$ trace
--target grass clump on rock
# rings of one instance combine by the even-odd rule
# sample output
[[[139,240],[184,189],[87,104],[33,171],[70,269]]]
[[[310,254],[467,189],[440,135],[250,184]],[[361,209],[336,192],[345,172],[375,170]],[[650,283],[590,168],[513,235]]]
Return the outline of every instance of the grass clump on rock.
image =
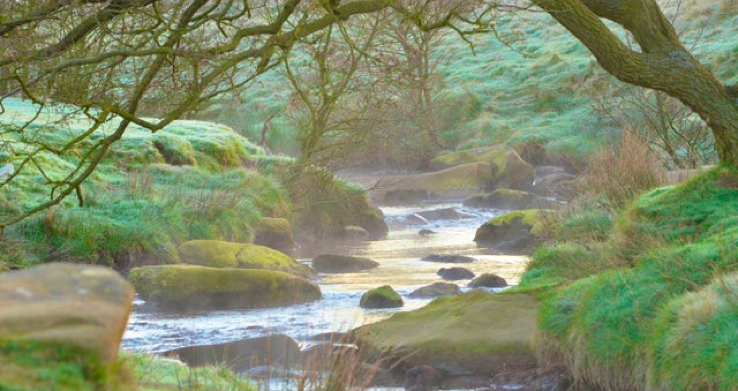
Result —
[[[130,271],[129,279],[140,295],[146,300],[150,300],[167,309],[189,309],[206,308],[211,309],[268,307],[289,305],[318,300],[322,297],[319,287],[307,280],[279,271],[249,269],[213,268],[190,265],[162,265],[137,268]]]
[[[404,303],[402,298],[389,284],[381,287],[373,289],[363,294],[360,301],[360,307],[368,309],[393,308],[403,307]]]

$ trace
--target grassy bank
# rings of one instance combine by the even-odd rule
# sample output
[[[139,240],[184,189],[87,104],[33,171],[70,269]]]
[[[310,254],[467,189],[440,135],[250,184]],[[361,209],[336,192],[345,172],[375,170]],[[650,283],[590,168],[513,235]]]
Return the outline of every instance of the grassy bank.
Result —
[[[616,217],[614,224],[585,239],[573,235],[570,240],[538,249],[517,291],[535,292],[545,302],[538,319],[542,335],[539,345],[542,355],[550,364],[566,366],[576,381],[606,390],[735,390],[738,386],[735,374],[738,367],[738,314],[736,304],[738,300],[734,274],[738,268],[738,218],[738,169],[719,166],[680,185],[653,190],[641,196]],[[572,216],[562,227],[586,224],[603,227],[602,218],[591,214],[587,220],[580,214]]]

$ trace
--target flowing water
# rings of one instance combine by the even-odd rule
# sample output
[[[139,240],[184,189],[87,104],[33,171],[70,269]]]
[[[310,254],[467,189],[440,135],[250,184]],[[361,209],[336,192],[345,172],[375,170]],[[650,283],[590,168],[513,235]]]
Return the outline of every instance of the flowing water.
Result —
[[[319,249],[304,249],[304,253],[326,252],[369,257],[380,263],[378,268],[360,273],[340,274],[321,274],[319,282],[324,299],[312,303],[280,308],[202,312],[183,314],[172,314],[157,312],[140,300],[136,301],[122,345],[124,349],[156,353],[186,346],[219,343],[261,336],[271,333],[284,333],[307,346],[312,336],[327,332],[344,331],[391,316],[393,312],[417,309],[431,301],[424,299],[411,299],[406,296],[415,289],[441,280],[435,272],[442,267],[459,266],[470,269],[477,275],[487,272],[498,274],[512,284],[516,284],[527,261],[526,257],[497,255],[491,249],[478,248],[473,240],[476,229],[484,222],[504,212],[488,209],[469,209],[458,203],[443,204],[418,204],[383,208],[390,231],[385,240],[335,246]],[[380,310],[366,310],[359,308],[360,297],[367,289],[389,284],[404,296],[405,305],[402,309]],[[463,219],[431,221],[428,225],[407,225],[405,217],[417,212],[451,207],[468,217]],[[432,253],[469,255],[477,258],[477,262],[459,265],[425,262],[421,258]],[[425,227],[438,233],[422,237],[417,232]],[[469,281],[454,281],[464,288]],[[298,259],[309,264],[310,258]]]

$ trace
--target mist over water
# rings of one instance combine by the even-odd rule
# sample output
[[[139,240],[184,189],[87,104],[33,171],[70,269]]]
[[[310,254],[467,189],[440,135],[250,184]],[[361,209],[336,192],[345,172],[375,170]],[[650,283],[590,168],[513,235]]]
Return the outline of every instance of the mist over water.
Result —
[[[303,248],[297,256],[300,261],[310,264],[311,256],[321,253],[333,253],[368,257],[381,264],[378,268],[358,273],[338,274],[321,274],[319,283],[323,294],[323,300],[288,307],[259,309],[197,312],[182,314],[160,312],[140,300],[136,300],[122,344],[123,349],[156,353],[187,346],[221,343],[262,336],[272,333],[286,334],[306,346],[310,344],[311,337],[321,333],[349,330],[362,325],[383,319],[398,311],[414,310],[428,304],[431,299],[411,299],[406,296],[417,288],[442,280],[435,272],[442,267],[459,266],[472,270],[477,275],[489,272],[502,276],[511,284],[516,284],[522,274],[527,258],[522,256],[505,256],[495,254],[493,250],[477,247],[473,240],[476,229],[485,222],[503,213],[499,210],[467,208],[458,203],[430,203],[383,207],[390,232],[385,240],[341,245],[320,243],[312,248]],[[389,284],[403,296],[405,304],[401,309],[367,310],[359,308],[360,297],[366,290]],[[405,217],[417,212],[441,208],[455,208],[469,219],[432,221],[425,225],[407,225]],[[477,262],[459,265],[425,262],[420,258],[433,253],[475,256]],[[423,228],[435,231],[436,235],[422,236],[417,232]],[[467,281],[454,281],[466,291]]]

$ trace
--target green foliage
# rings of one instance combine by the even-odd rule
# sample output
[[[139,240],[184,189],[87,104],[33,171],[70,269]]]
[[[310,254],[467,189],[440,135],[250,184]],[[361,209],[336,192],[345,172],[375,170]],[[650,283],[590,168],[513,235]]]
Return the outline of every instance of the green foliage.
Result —
[[[586,242],[585,246],[566,244],[538,249],[521,282],[521,288],[535,289],[562,286],[544,305],[539,317],[539,323],[547,342],[540,345],[557,351],[547,357],[558,357],[566,363],[577,363],[569,368],[576,380],[592,384],[604,390],[644,390],[650,378],[655,388],[673,391],[708,389],[729,390],[738,386],[733,372],[725,369],[735,365],[735,352],[726,347],[737,338],[733,329],[724,327],[725,322],[735,319],[734,293],[719,290],[731,284],[720,279],[706,288],[716,277],[738,271],[738,221],[734,218],[738,205],[738,183],[735,168],[719,166],[679,186],[654,190],[637,199],[621,217],[615,229],[604,243]]]
[[[568,216],[558,224],[555,234],[556,240],[561,241],[581,242],[600,241],[604,241],[610,233],[614,224],[611,214],[607,212],[593,208],[588,208]]]
[[[162,391],[174,389],[184,391],[256,391],[256,386],[246,379],[238,376],[226,368],[220,367],[212,367],[190,368],[176,361],[168,360],[145,354],[139,354],[127,353],[122,356],[123,365],[129,370],[132,382],[137,385],[140,391]]]

